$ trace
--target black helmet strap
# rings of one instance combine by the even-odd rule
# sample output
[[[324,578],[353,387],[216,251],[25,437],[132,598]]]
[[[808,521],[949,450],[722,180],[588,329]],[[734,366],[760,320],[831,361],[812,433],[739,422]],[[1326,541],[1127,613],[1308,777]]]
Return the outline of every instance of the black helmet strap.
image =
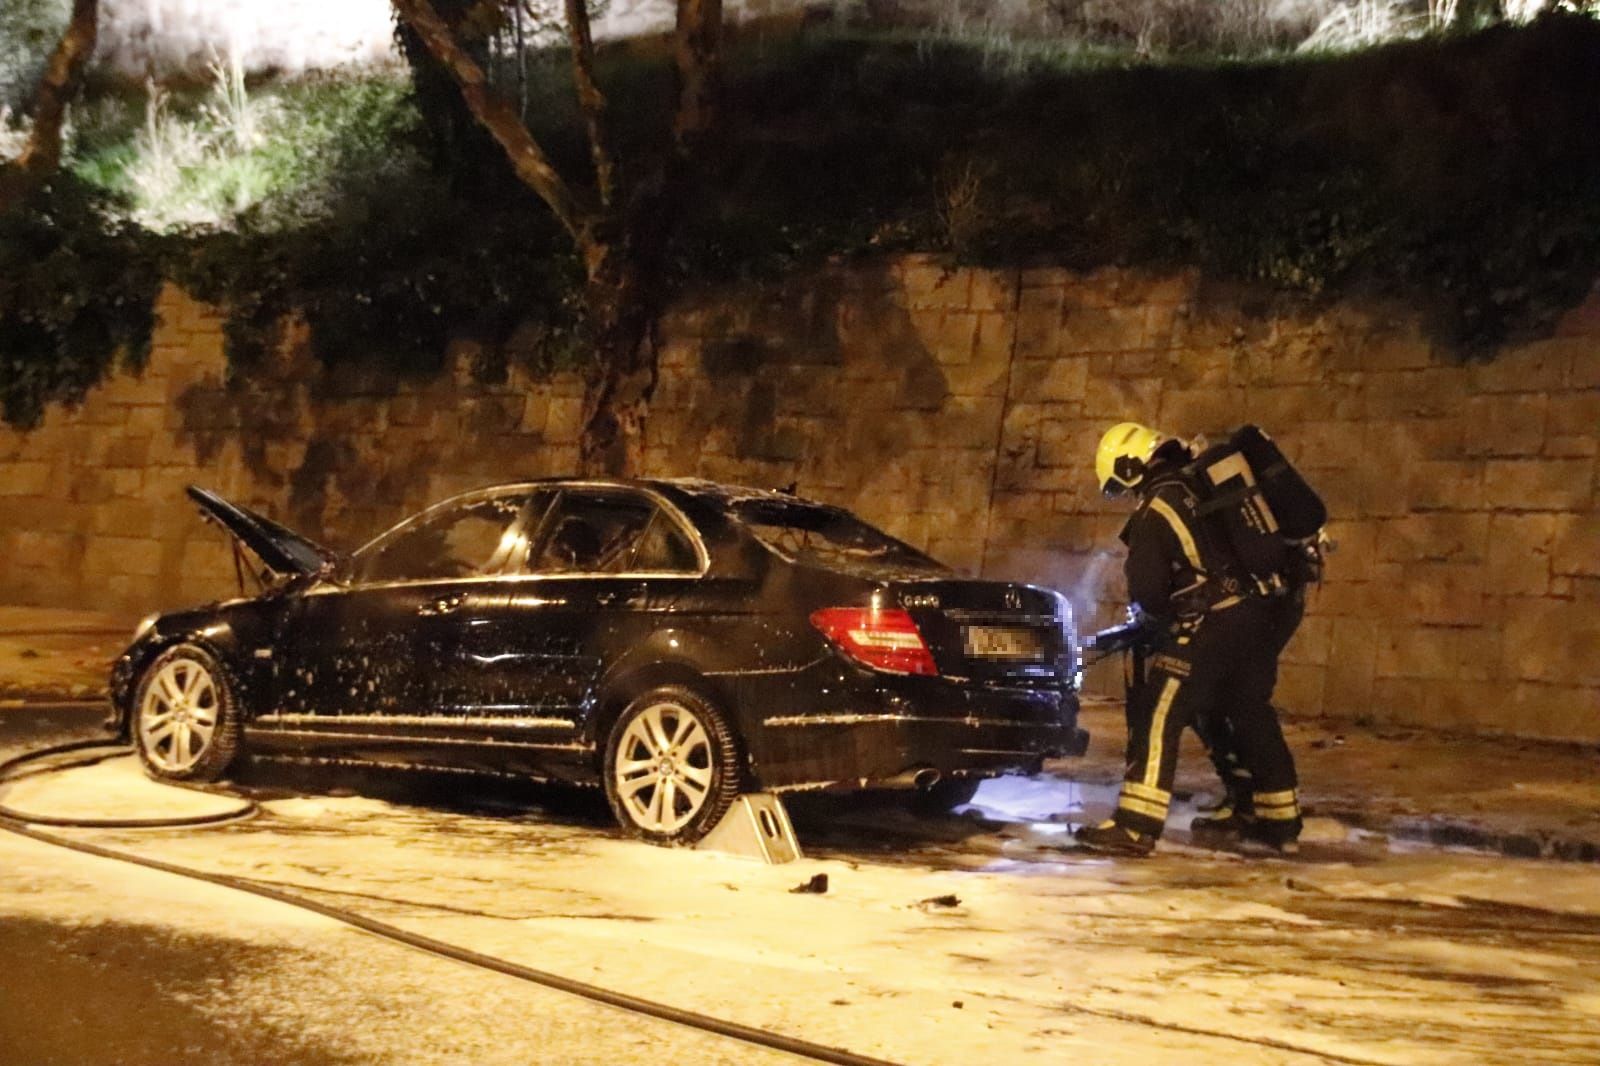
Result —
[[[1131,486],[1143,477],[1146,467],[1144,460],[1130,454],[1116,457],[1113,467],[1113,471],[1116,477],[1126,485]]]

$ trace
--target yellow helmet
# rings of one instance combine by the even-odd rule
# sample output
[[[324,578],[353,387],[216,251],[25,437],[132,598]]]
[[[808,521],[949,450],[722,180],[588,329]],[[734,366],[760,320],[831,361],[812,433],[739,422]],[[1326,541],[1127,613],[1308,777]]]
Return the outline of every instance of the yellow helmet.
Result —
[[[1137,423],[1125,422],[1114,426],[1103,435],[1098,446],[1095,459],[1095,473],[1102,492],[1108,495],[1116,495],[1134,487],[1143,479],[1147,463],[1158,447],[1169,436]]]

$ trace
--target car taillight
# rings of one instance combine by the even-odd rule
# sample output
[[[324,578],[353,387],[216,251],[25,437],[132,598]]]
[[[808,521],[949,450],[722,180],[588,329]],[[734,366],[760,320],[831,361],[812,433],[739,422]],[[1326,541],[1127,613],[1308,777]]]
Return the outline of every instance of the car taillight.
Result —
[[[812,625],[842,649],[847,655],[868,666],[881,670],[920,675],[937,675],[938,671],[932,655],[915,622],[905,610],[849,607],[819,609],[810,616]]]

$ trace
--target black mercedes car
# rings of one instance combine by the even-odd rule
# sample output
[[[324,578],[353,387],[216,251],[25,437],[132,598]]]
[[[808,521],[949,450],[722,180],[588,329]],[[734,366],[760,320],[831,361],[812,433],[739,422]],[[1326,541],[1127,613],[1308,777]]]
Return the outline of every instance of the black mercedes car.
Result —
[[[947,808],[969,800],[981,778],[1036,770],[1046,756],[1082,753],[1087,737],[1076,725],[1078,655],[1069,606],[1058,593],[1029,585],[961,579],[932,559],[839,508],[785,494],[686,480],[553,480],[500,485],[457,496],[407,519],[347,556],[336,555],[264,517],[196,487],[187,490],[202,512],[232,535],[241,597],[146,619],[112,673],[115,720],[155,776],[179,780],[215,780],[242,754],[485,771],[603,787],[622,826],[655,842],[693,842],[717,823],[741,790],[915,788],[921,805]]]

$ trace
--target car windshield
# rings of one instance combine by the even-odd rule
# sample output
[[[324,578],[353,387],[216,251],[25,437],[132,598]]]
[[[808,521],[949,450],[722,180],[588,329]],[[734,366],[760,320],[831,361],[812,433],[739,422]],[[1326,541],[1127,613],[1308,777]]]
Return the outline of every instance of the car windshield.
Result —
[[[843,509],[804,501],[763,498],[749,498],[731,503],[731,514],[770,549],[786,559],[877,578],[888,578],[907,575],[922,576],[947,573],[946,567],[924,554],[873,527]]]

